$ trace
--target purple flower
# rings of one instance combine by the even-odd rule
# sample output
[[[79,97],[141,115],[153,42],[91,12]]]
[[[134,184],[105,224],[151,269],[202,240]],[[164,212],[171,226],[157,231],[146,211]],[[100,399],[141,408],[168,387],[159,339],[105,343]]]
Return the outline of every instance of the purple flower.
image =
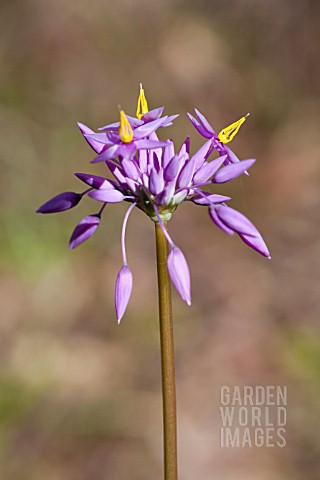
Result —
[[[169,126],[178,115],[168,116],[161,117],[164,107],[157,108],[149,112],[143,89],[141,84],[137,108],[137,118],[127,116],[122,109],[120,113],[120,121],[105,126],[100,128],[101,132],[95,133],[83,124],[78,124],[80,129],[90,146],[99,154],[91,163],[97,163],[113,159],[120,156],[129,160],[139,149],[157,149],[165,146],[164,142],[158,140],[157,136],[152,136],[158,128]]]
[[[264,256],[270,259],[271,257],[267,247],[261,235],[255,226],[250,221],[250,220],[241,213],[234,209],[223,204],[221,205],[212,205],[209,210],[210,215],[213,221],[221,230],[230,235],[237,233],[243,241]]]
[[[74,192],[64,192],[54,197],[39,207],[36,213],[44,213],[44,214],[61,212],[72,208],[78,204],[82,198],[82,194],[78,194]]]
[[[178,292],[183,300],[189,305],[191,305],[191,297],[190,276],[189,269],[185,258],[179,247],[173,246],[170,251],[168,257],[167,262],[169,274],[172,281]]]
[[[116,315],[118,324],[119,324],[124,314],[128,304],[131,295],[133,283],[132,273],[127,265],[124,265],[120,270],[117,277],[116,281],[115,290],[115,303]]]
[[[99,214],[94,214],[96,215],[91,215],[87,216],[80,221],[75,228],[71,236],[69,243],[69,248],[72,249],[76,248],[79,245],[90,238],[94,234],[100,223],[100,218]]]
[[[226,165],[230,163],[236,163],[240,161],[236,154],[225,144],[230,142],[238,132],[241,126],[245,121],[249,114],[241,118],[227,127],[223,129],[217,134],[213,129],[205,117],[195,108],[195,112],[198,118],[197,119],[188,113],[188,116],[192,124],[203,137],[208,139],[212,139],[213,143],[213,149],[217,151],[220,156],[226,156],[225,161]]]
[[[102,144],[102,148],[100,153],[91,163],[95,163],[101,162],[113,159],[119,156],[127,159],[131,159],[137,150],[146,149],[154,149],[164,147],[165,143],[158,140],[147,138],[166,122],[168,117],[161,118],[142,125],[136,128],[132,127],[123,110],[121,114],[120,126],[118,130],[112,130],[101,133],[93,134],[86,134],[85,137],[91,141],[92,140]]]
[[[37,210],[41,213],[50,213],[64,211],[77,205],[83,196],[87,195],[91,200],[99,202],[101,207],[97,214],[87,216],[78,223],[70,239],[70,248],[76,247],[91,237],[98,227],[103,211],[108,204],[127,202],[129,206],[124,218],[121,236],[122,266],[117,277],[115,292],[115,304],[118,323],[124,315],[132,290],[132,274],[127,261],[125,242],[126,227],[129,216],[135,207],[144,212],[153,222],[158,222],[170,246],[170,250],[167,260],[168,269],[171,280],[183,300],[190,306],[191,302],[189,267],[183,254],[170,237],[166,224],[182,202],[191,201],[198,206],[206,206],[215,225],[231,236],[236,232],[244,242],[263,256],[270,258],[268,249],[257,228],[241,213],[226,205],[232,199],[216,191],[217,185],[228,182],[246,173],[256,159],[248,159],[240,161],[226,145],[235,136],[246,117],[240,119],[216,134],[203,115],[196,109],[197,119],[188,114],[193,124],[206,141],[197,151],[190,155],[190,136],[186,138],[181,147],[175,149],[173,140],[159,141],[156,132],[157,128],[169,126],[176,117],[162,117],[163,107],[149,111],[144,92],[141,86],[136,114],[137,118],[127,116],[124,111],[120,111],[120,122],[116,122],[101,128],[97,134],[82,124],[78,124],[89,144],[98,155],[93,162],[104,161],[112,178],[85,173],[75,173],[76,177],[90,188],[81,193],[65,192],[50,200]],[[219,158],[212,158],[215,151]]]

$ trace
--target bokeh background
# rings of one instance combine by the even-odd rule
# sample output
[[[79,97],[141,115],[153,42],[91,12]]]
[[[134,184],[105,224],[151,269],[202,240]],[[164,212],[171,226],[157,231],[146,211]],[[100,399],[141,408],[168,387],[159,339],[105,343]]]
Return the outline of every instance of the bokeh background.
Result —
[[[272,252],[271,262],[260,256],[235,237],[230,238],[212,225],[206,210],[191,204],[182,205],[169,224],[172,237],[186,255],[192,275],[192,308],[186,307],[174,291],[174,305],[179,425],[179,455],[181,479],[316,480],[320,475],[319,435],[320,351],[319,347],[320,277],[319,177],[320,173],[319,129],[320,125],[320,3],[316,0],[215,0],[211,1],[125,0],[5,0],[1,1],[0,32],[1,251],[0,310],[0,448],[1,478],[8,480],[145,480],[162,478],[162,441],[160,375],[154,236],[153,225],[139,210],[130,217],[127,234],[128,258],[134,274],[134,291],[122,326],[116,327],[113,303],[114,280],[121,265],[120,230],[125,210],[121,204],[107,209],[101,227],[90,241],[70,253],[67,242],[76,222],[96,209],[90,199],[71,211],[47,217],[33,214],[37,206],[64,190],[83,189],[72,173],[78,171],[105,174],[104,166],[89,166],[93,154],[77,130],[76,120],[95,128],[117,119],[119,103],[128,113],[134,114],[139,82],[143,82],[150,107],[166,105],[166,114],[181,113],[173,128],[159,133],[181,143],[187,134],[192,133],[192,151],[203,141],[189,123],[185,113],[197,106],[218,130],[249,111],[251,116],[231,145],[241,158],[257,157],[250,176],[218,188],[234,197],[231,205],[248,215],[262,232]],[[289,402],[286,448],[220,449],[219,393],[222,385],[287,385]]]

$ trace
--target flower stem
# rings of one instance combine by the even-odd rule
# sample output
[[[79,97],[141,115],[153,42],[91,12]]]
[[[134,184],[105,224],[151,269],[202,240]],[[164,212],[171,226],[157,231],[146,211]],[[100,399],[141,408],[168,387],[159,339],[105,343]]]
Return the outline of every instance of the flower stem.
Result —
[[[164,447],[164,480],[177,480],[177,436],[176,403],[175,374],[174,365],[174,348],[171,293],[171,284],[166,262],[169,248],[167,240],[158,222],[155,223],[156,235],[157,267],[158,277],[159,309],[160,331],[161,355],[162,377],[163,411]]]

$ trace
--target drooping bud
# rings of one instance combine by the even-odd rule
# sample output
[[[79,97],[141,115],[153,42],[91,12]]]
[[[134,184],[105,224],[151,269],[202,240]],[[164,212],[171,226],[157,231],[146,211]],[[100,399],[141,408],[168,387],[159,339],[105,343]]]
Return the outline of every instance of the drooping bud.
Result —
[[[123,143],[129,143],[132,141],[133,137],[133,133],[132,128],[123,110],[121,110],[120,113],[120,121],[119,134],[120,138]]]
[[[188,266],[185,258],[182,252],[178,247],[174,246],[171,249],[167,259],[167,264],[170,277],[174,285],[182,299],[189,305],[191,305],[191,295],[190,278],[190,274]]]
[[[256,228],[248,218],[244,215],[238,211],[230,207],[223,205],[218,205],[214,207],[220,220],[230,229],[238,233],[239,233],[251,236],[255,236],[258,232]]]
[[[225,144],[230,142],[238,132],[242,124],[244,123],[246,119],[250,114],[248,112],[248,114],[243,117],[242,117],[237,121],[231,124],[223,129],[219,132],[218,137],[221,142]]]
[[[141,83],[140,84],[140,91],[138,100],[137,105],[136,113],[136,117],[140,120],[144,114],[148,113],[148,106],[144,91],[144,90]]]
[[[114,297],[115,303],[116,315],[118,324],[119,324],[124,314],[128,304],[131,294],[132,290],[133,280],[132,273],[127,265],[124,265],[119,272],[117,278],[115,288],[115,293]]]
[[[83,218],[76,226],[71,236],[69,243],[69,249],[73,249],[90,238],[94,234],[100,223],[100,219],[99,215],[90,215]]]
[[[245,243],[262,255],[270,259],[270,253],[261,235],[255,226],[241,213],[231,208],[224,205],[212,205],[209,210],[210,215],[215,224],[226,233],[232,235],[235,231]]]
[[[54,197],[38,208],[37,213],[49,214],[50,213],[56,213],[71,209],[79,203],[83,195],[73,192],[64,192]]]
[[[271,258],[268,248],[259,232],[255,235],[257,236],[252,236],[241,234],[239,233],[240,238],[249,246],[255,250],[262,255],[268,258],[268,259],[272,259]]]

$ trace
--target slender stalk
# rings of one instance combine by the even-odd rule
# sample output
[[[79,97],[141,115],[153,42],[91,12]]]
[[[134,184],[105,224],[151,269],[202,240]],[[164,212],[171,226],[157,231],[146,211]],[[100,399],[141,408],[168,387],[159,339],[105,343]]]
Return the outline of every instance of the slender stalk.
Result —
[[[160,330],[161,355],[162,377],[163,411],[164,453],[164,480],[177,480],[177,432],[176,409],[176,394],[175,381],[174,358],[174,344],[172,314],[171,287],[170,279],[166,262],[169,248],[167,240],[158,222],[155,223],[156,235],[157,267],[158,277],[159,310]]]

